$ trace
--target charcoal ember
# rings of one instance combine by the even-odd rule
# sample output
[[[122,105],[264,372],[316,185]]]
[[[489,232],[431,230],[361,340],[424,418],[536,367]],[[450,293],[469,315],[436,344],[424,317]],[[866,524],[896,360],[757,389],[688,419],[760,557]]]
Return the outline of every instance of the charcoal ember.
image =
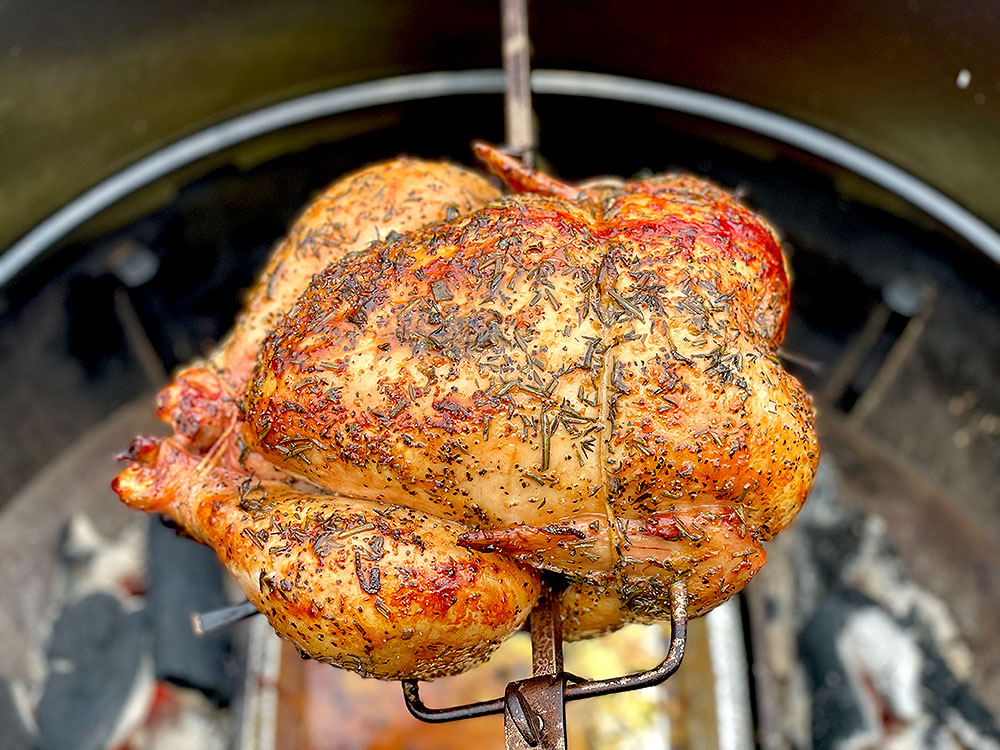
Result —
[[[154,669],[157,677],[183,686],[198,689],[221,705],[229,704],[235,684],[235,669],[231,659],[232,645],[231,636],[225,632],[199,637],[194,634],[191,623],[191,613],[226,607],[222,570],[213,551],[209,548],[179,536],[161,523],[153,522],[149,529],[147,611],[153,634]]]
[[[131,521],[112,536],[106,536],[99,531],[89,516],[75,512],[65,523],[59,543],[59,553],[67,568],[69,589],[73,597],[78,598],[90,593],[117,593],[123,596],[129,596],[141,591],[145,565],[145,548],[147,520],[141,522]]]
[[[36,739],[28,726],[15,698],[13,685],[7,677],[0,677],[0,750],[34,750],[38,747]]]
[[[99,593],[90,595],[66,607],[55,622],[48,648],[48,672],[36,713],[40,750],[103,750],[112,742],[134,704],[135,695],[141,690],[144,677],[141,670],[146,644],[142,613],[126,613],[113,595]]]

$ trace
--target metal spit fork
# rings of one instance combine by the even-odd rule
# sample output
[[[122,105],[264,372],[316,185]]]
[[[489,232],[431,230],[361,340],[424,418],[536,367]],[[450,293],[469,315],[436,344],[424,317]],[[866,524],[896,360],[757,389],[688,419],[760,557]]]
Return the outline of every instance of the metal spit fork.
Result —
[[[420,700],[417,681],[407,680],[402,683],[406,706],[413,716],[423,721],[437,723],[504,713],[506,750],[525,750],[532,747],[541,750],[566,750],[565,702],[659,685],[676,671],[683,659],[687,629],[687,590],[682,580],[670,586],[671,614],[671,631],[667,655],[659,666],[640,673],[602,680],[586,680],[564,671],[559,600],[562,590],[561,583],[553,581],[548,584],[545,595],[530,616],[533,676],[507,685],[504,696],[497,699],[448,708],[429,708]]]

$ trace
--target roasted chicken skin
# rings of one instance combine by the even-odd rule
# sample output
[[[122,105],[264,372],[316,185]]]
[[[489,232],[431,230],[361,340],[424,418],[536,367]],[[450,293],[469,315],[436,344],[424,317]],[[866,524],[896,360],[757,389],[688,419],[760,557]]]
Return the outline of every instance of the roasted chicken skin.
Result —
[[[762,543],[786,526],[805,499],[818,457],[810,399],[775,357],[787,316],[789,285],[780,245],[769,226],[722,190],[691,176],[667,175],[611,187],[572,188],[482,144],[476,153],[515,192],[503,198],[477,175],[457,167],[405,160],[379,165],[331,187],[278,249],[235,330],[212,359],[186,371],[161,395],[160,412],[176,431],[165,440],[138,439],[115,486],[125,503],[169,514],[193,536],[213,546],[278,631],[312,656],[375,676],[428,678],[470,667],[523,622],[538,596],[540,569],[571,579],[563,600],[566,637],[589,637],[628,622],[666,618],[669,584],[682,577],[688,584],[690,615],[706,612],[740,589],[764,562]],[[362,205],[371,217],[406,218],[396,225],[383,224],[369,245],[344,230],[316,232],[327,215],[346,226]],[[444,612],[417,602],[410,583],[433,588],[435,573],[462,579]],[[317,555],[315,538],[336,539],[336,553]],[[326,533],[317,518],[338,519]],[[291,540],[274,528],[299,528]]]

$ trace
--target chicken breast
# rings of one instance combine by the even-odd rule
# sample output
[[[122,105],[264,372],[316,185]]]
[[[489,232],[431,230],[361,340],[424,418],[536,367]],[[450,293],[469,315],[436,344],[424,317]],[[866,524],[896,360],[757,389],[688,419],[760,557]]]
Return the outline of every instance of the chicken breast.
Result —
[[[456,191],[467,198],[460,207],[436,197],[432,213],[415,215],[363,248],[317,240],[315,233],[295,229],[272,261],[236,329],[213,359],[182,374],[161,400],[160,412],[176,429],[164,442],[139,442],[115,487],[128,504],[168,513],[196,537],[213,545],[278,631],[315,657],[381,677],[425,677],[461,670],[487,655],[485,646],[469,652],[465,637],[497,643],[521,623],[539,595],[539,571],[552,571],[572,581],[564,599],[566,637],[588,637],[629,622],[668,618],[670,583],[686,580],[691,616],[706,612],[742,588],[765,560],[761,544],[787,525],[806,496],[818,458],[810,399],[775,357],[785,325],[790,287],[780,247],[772,228],[717,187],[690,176],[666,175],[612,187],[574,188],[523,166],[489,146],[478,146],[478,155],[516,192],[501,198],[482,179],[458,168],[435,166],[432,195]],[[364,574],[344,575],[366,548],[353,542],[324,558],[306,549],[319,530],[307,520],[330,512],[366,528],[363,544],[395,557],[378,567],[378,580],[393,590],[461,561],[478,572],[462,579],[463,600],[443,631],[403,596],[394,610]],[[341,182],[303,221],[327,212],[345,218],[369,201],[388,200],[390,218],[404,195],[422,197],[418,176],[412,189],[376,190],[356,177]],[[368,642],[349,628],[323,630],[321,639],[306,636],[317,601],[326,602],[321,620],[337,612],[385,635]],[[403,628],[410,629],[410,653],[417,653],[416,633],[455,650],[452,660],[397,654]],[[299,547],[252,541],[291,518],[301,527]],[[261,485],[269,500],[265,511],[244,507],[237,488]],[[266,582],[270,573],[289,581],[288,553],[295,558],[294,587],[275,598]],[[402,557],[416,560],[418,573],[400,573]],[[370,170],[395,175],[398,161]],[[410,532],[421,538],[421,549],[404,542]],[[408,161],[408,173],[433,169]],[[291,270],[302,256],[309,272]]]

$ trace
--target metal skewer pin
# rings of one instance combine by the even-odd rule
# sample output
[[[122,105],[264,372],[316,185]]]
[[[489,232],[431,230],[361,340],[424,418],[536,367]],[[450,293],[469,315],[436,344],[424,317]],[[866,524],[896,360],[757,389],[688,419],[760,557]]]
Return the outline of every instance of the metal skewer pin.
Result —
[[[240,621],[259,613],[257,607],[248,600],[237,604],[209,611],[191,613],[191,624],[193,632],[198,636],[205,636],[229,627]]]
[[[503,69],[505,73],[505,120],[506,150],[517,156],[529,167],[534,165],[536,145],[533,111],[531,101],[530,74],[530,38],[528,32],[527,0],[501,0]]]

